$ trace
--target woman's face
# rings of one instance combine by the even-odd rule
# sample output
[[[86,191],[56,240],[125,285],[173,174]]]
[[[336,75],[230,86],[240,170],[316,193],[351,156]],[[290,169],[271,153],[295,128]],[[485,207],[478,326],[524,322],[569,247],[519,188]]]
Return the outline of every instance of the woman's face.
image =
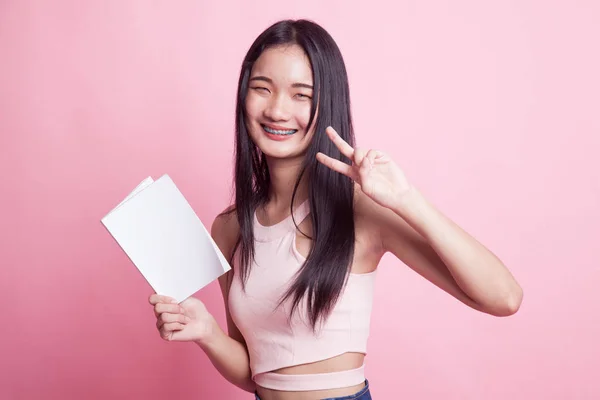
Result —
[[[300,156],[304,154],[314,134],[314,122],[311,129],[307,131],[313,94],[313,83],[311,67],[308,58],[301,47],[297,45],[289,45],[270,48],[264,51],[256,61],[250,74],[249,85],[245,106],[246,116],[246,125],[251,138],[264,154],[273,158],[290,158]]]

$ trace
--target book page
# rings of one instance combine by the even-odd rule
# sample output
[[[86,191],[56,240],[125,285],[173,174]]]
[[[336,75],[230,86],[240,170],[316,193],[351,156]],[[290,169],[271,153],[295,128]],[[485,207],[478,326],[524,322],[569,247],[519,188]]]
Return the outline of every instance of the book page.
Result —
[[[213,281],[231,268],[214,242],[208,231],[167,174],[152,183],[145,180],[121,204],[102,219],[104,225],[157,294],[167,295],[181,301]]]

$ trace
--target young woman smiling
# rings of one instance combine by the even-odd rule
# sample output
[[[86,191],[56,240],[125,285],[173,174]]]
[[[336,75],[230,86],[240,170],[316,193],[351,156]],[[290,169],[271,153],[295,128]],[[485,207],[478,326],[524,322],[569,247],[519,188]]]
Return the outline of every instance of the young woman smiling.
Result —
[[[341,52],[329,34],[320,26],[307,20],[285,20],[272,25],[254,41],[243,62],[238,86],[236,120],[235,202],[214,220],[211,232],[217,245],[232,264],[232,271],[219,279],[225,304],[228,329],[225,333],[200,301],[192,296],[179,304],[156,293],[149,298],[157,317],[157,327],[165,340],[193,341],[203,349],[219,372],[230,382],[264,400],[372,399],[364,370],[374,285],[378,263],[388,251],[429,281],[473,309],[496,316],[509,316],[519,309],[523,292],[511,273],[493,253],[430,204],[409,181],[399,166],[384,151],[356,149],[351,118],[348,80]]]

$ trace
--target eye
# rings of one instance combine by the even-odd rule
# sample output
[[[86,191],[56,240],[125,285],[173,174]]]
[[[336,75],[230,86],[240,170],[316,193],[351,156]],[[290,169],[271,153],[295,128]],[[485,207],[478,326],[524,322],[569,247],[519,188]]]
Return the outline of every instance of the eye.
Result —
[[[297,96],[295,97],[297,97],[303,100],[306,99],[311,99],[311,96],[303,94],[304,93],[299,93],[295,95]]]
[[[263,87],[259,87],[255,86],[256,87],[252,87],[250,88],[259,92],[268,93],[269,93],[269,90],[267,88]]]

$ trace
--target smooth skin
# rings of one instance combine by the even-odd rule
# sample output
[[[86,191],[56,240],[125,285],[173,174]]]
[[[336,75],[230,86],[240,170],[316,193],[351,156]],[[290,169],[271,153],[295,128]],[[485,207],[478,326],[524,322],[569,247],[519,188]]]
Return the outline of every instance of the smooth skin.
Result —
[[[522,289],[507,268],[492,252],[439,211],[410,183],[401,169],[386,153],[376,150],[354,149],[330,126],[325,132],[342,153],[353,161],[351,166],[319,153],[317,160],[333,170],[350,177],[355,183],[355,214],[356,248],[350,272],[360,274],[374,271],[385,253],[390,252],[406,265],[438,287],[473,309],[495,316],[510,316],[519,310],[523,295]],[[312,74],[309,61],[300,46],[290,45],[265,50],[253,67],[246,105],[246,122],[251,138],[266,156],[272,183],[271,199],[266,206],[257,210],[259,222],[268,227],[288,217],[294,183],[307,148],[315,132],[307,128],[312,95]],[[191,297],[179,304],[172,303],[172,299],[156,294],[150,296],[161,337],[168,341],[192,341],[200,346],[220,373],[231,383],[249,392],[257,391],[263,400],[310,400],[350,395],[360,390],[364,384],[338,389],[302,392],[275,391],[257,386],[252,380],[247,348],[243,337],[231,319],[227,300],[233,270],[219,278],[226,310],[227,332],[222,329],[200,300]],[[307,374],[340,371],[356,368],[363,364],[364,353],[345,353],[334,358],[273,371],[284,374]],[[225,256],[230,257],[239,232],[235,211],[229,215],[216,217],[211,229],[211,235]],[[297,129],[296,133],[284,141],[273,140],[263,129],[264,125],[276,129]],[[297,232],[296,245],[300,253],[306,257],[311,247],[311,240]],[[298,192],[295,207],[308,197],[307,182],[302,181]],[[310,217],[300,224],[300,231],[312,233]]]

